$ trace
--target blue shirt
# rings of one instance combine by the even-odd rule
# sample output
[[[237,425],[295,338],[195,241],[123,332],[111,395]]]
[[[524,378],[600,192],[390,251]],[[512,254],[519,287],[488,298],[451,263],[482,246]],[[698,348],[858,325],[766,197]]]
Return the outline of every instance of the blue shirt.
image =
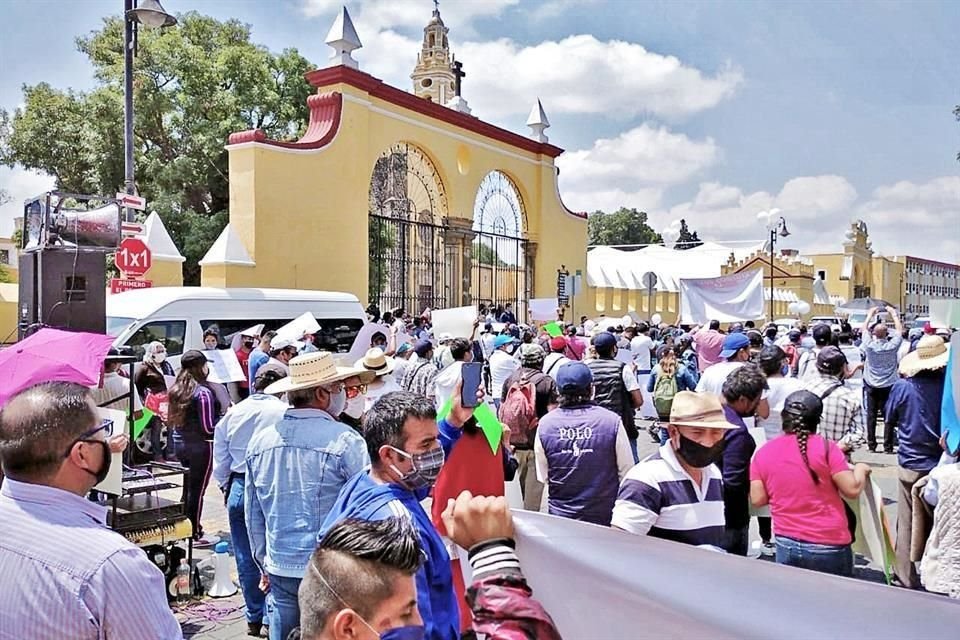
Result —
[[[227,413],[215,426],[213,452],[214,460],[213,477],[218,486],[225,488],[231,473],[244,474],[246,470],[246,450],[251,437],[263,427],[274,425],[280,421],[289,407],[286,403],[271,395],[255,393],[229,409]]]
[[[864,351],[865,359],[863,374],[863,380],[866,385],[877,388],[885,388],[892,387],[899,377],[898,372],[899,359],[898,352],[903,340],[900,335],[894,335],[885,340],[879,340],[866,331],[860,348]]]
[[[26,638],[69,638],[73,640],[99,640],[105,638],[120,638],[132,640],[182,639],[181,629],[167,602],[165,577],[143,551],[106,526],[106,509],[75,494],[48,486],[19,482],[7,477],[0,491],[0,576],[4,576],[0,607],[0,640]]]
[[[264,427],[254,434],[246,448],[245,518],[254,559],[262,571],[283,577],[302,578],[315,547],[320,527],[345,483],[369,464],[365,440],[351,428],[335,420],[325,411],[308,408],[289,408],[277,424]]]
[[[257,347],[251,353],[248,360],[249,387],[252,391],[255,388],[254,383],[257,371],[263,365],[269,360],[269,355]]]
[[[898,449],[898,462],[901,467],[915,471],[928,471],[936,466],[942,453],[939,443],[941,432],[941,407],[944,390],[944,371],[931,373],[922,372],[913,377],[900,379],[893,385],[886,405],[885,420],[886,424],[897,430],[899,442]]]
[[[742,418],[728,405],[724,404],[723,408],[727,422],[737,425],[736,429],[727,430],[724,435],[726,443],[723,455],[718,465],[722,471],[724,508],[726,528],[740,528],[748,526],[750,518],[749,511],[749,470],[752,457],[756,449],[756,443]]]

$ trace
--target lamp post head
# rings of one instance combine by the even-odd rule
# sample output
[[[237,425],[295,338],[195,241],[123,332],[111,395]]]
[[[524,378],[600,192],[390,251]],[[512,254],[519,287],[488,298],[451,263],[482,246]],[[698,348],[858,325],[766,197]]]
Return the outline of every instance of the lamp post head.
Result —
[[[175,16],[166,12],[162,6],[159,0],[140,0],[139,6],[126,13],[126,18],[144,25],[144,26],[156,28],[163,28],[173,26],[177,24],[177,20]]]
[[[791,234],[787,227],[785,219],[781,217],[779,224],[780,228],[779,233],[780,237],[786,238]]]

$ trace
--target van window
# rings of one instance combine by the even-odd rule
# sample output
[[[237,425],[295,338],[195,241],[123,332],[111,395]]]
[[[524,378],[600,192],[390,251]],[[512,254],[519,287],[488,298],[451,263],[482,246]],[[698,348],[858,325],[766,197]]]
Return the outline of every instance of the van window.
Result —
[[[151,342],[156,341],[163,343],[169,356],[182,355],[185,337],[186,321],[157,321],[149,323],[141,327],[127,340],[126,345],[133,348],[134,355],[138,358],[142,358],[145,350],[145,346]]]
[[[320,318],[316,320],[321,328],[317,338],[316,346],[322,350],[326,350],[336,353],[348,353],[357,335],[364,323],[364,319],[354,318]],[[231,319],[207,319],[199,321],[203,332],[212,327],[216,329],[220,336],[221,347],[230,345],[234,335],[238,332],[257,324],[264,324],[264,331],[275,331],[294,319],[260,319],[246,318],[241,320]]]

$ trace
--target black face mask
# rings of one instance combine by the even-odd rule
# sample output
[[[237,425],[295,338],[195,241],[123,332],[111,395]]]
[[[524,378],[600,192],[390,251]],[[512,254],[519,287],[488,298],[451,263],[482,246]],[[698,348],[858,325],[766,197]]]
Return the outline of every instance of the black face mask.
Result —
[[[103,452],[103,462],[100,469],[96,472],[93,472],[87,469],[86,471],[95,477],[96,485],[104,481],[109,473],[112,461],[112,454],[110,450],[109,443],[105,440],[100,440],[94,441],[90,441],[83,441],[89,443],[97,442],[101,445]]]
[[[690,465],[697,468],[704,468],[719,461],[725,449],[726,443],[724,438],[711,447],[707,447],[699,443],[685,437],[681,434],[679,437],[679,446],[676,450],[677,454],[686,462]]]
[[[254,345],[254,341],[243,341],[243,346],[249,349],[252,349]]]

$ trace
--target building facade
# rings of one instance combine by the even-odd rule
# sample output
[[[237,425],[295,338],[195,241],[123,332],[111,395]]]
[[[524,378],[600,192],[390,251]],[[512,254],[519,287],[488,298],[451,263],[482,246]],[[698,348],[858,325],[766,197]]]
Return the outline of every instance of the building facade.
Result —
[[[904,309],[906,313],[921,316],[930,314],[930,298],[943,298],[960,299],[960,265],[946,263],[910,256],[903,256],[896,258],[903,271]]]

